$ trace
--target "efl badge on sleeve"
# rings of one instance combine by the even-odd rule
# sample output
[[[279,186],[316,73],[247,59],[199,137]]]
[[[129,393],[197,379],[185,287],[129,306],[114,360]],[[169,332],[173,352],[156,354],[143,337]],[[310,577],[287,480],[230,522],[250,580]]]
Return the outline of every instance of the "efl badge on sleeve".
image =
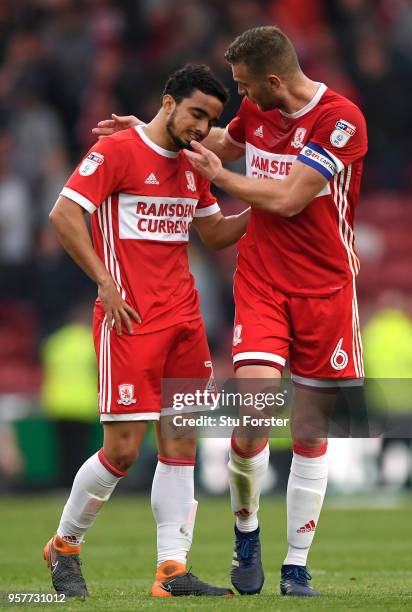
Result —
[[[195,179],[194,175],[192,171],[185,171],[185,174],[187,182],[187,187],[190,191],[195,192],[196,190],[196,186]]]
[[[95,152],[91,152],[81,163],[79,169],[79,174],[83,176],[90,176],[96,171],[98,167],[102,165],[104,161],[104,157],[102,154]]]
[[[341,119],[336,122],[334,131],[331,133],[330,140],[331,144],[336,147],[341,148],[345,146],[350,138],[350,137],[354,135],[356,131],[356,127],[352,124],[345,120]]]
[[[116,403],[128,406],[136,403],[136,399],[134,397],[134,384],[120,384],[118,387],[119,398]]]

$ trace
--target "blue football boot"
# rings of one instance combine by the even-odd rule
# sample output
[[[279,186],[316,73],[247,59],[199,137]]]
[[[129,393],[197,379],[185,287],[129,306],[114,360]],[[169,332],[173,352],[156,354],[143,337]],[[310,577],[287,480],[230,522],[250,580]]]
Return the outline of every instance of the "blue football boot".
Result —
[[[261,559],[261,548],[259,536],[260,532],[259,526],[255,531],[244,533],[239,531],[235,525],[235,544],[231,572],[231,580],[233,585],[241,595],[247,594],[250,595],[259,593],[264,583],[264,574]]]
[[[281,569],[280,591],[282,595],[291,596],[305,596],[310,597],[315,596],[319,596],[320,592],[312,588],[307,582],[311,580],[311,576],[305,566],[289,565],[283,565]]]

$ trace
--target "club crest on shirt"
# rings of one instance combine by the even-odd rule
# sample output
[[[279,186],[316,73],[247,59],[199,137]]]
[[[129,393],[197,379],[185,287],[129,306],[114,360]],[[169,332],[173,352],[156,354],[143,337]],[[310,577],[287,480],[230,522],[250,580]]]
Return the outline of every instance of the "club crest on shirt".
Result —
[[[117,404],[121,404],[126,406],[137,403],[134,397],[134,384],[120,384],[118,387],[119,399],[117,400]]]
[[[217,392],[217,385],[214,377],[213,366],[212,362],[210,361],[204,361],[204,366],[209,369],[210,367],[210,372],[211,372],[206,386],[206,390],[210,392]]]
[[[187,182],[187,187],[190,191],[195,192],[196,190],[196,184],[194,175],[192,171],[185,171],[185,174]]]
[[[302,148],[304,144],[304,139],[306,135],[306,128],[300,127],[298,127],[295,132],[294,137],[291,143],[291,146],[295,148]]]
[[[336,147],[341,148],[345,146],[350,138],[350,137],[354,135],[356,131],[356,127],[354,125],[343,119],[341,119],[336,122],[334,131],[331,133],[330,140],[331,144]]]
[[[239,345],[242,341],[242,330],[243,328],[241,324],[237,324],[234,329],[233,340],[233,346],[235,346]]]
[[[91,152],[81,163],[79,169],[79,174],[83,176],[90,176],[96,171],[98,167],[102,165],[104,161],[104,157],[102,154],[95,152]]]

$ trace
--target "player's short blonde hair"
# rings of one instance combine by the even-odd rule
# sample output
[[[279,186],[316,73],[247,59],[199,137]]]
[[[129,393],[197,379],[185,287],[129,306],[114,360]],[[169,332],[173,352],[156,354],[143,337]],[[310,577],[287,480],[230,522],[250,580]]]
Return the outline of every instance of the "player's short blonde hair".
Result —
[[[273,73],[284,79],[289,79],[296,75],[300,68],[295,48],[287,36],[277,26],[263,26],[247,30],[235,39],[230,45],[225,54],[226,60],[231,64],[243,63],[247,66],[251,73],[257,76],[261,76],[268,73]]]

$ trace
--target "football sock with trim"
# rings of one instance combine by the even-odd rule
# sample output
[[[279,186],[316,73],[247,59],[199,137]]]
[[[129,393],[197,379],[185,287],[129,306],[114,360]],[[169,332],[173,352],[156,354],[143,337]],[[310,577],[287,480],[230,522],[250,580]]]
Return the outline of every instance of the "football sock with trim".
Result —
[[[85,534],[93,524],[100,509],[110,497],[119,481],[127,472],[123,472],[110,465],[102,449],[87,460],[80,468],[75,477],[70,494],[63,511],[57,531],[57,535],[72,546],[79,546],[82,542]]]
[[[293,446],[293,456],[287,490],[287,526],[288,552],[284,561],[285,565],[294,565],[305,566],[310,548],[314,537],[326,491],[328,470],[327,451],[327,441],[321,446],[314,448],[305,447],[295,444]]]
[[[188,554],[191,546],[198,502],[194,498],[194,468],[195,458],[170,459],[166,457],[158,456],[158,461],[152,485],[151,502],[153,515],[157,525],[157,563],[158,567],[166,561],[172,560],[185,565]]]
[[[251,451],[244,451],[239,448],[233,436],[231,443],[228,466],[229,472],[229,480],[231,503],[232,510],[236,518],[236,525],[240,532],[250,532],[256,530],[258,526],[258,515],[260,495],[263,483],[267,473],[269,458],[269,446],[267,440],[258,448]]]

